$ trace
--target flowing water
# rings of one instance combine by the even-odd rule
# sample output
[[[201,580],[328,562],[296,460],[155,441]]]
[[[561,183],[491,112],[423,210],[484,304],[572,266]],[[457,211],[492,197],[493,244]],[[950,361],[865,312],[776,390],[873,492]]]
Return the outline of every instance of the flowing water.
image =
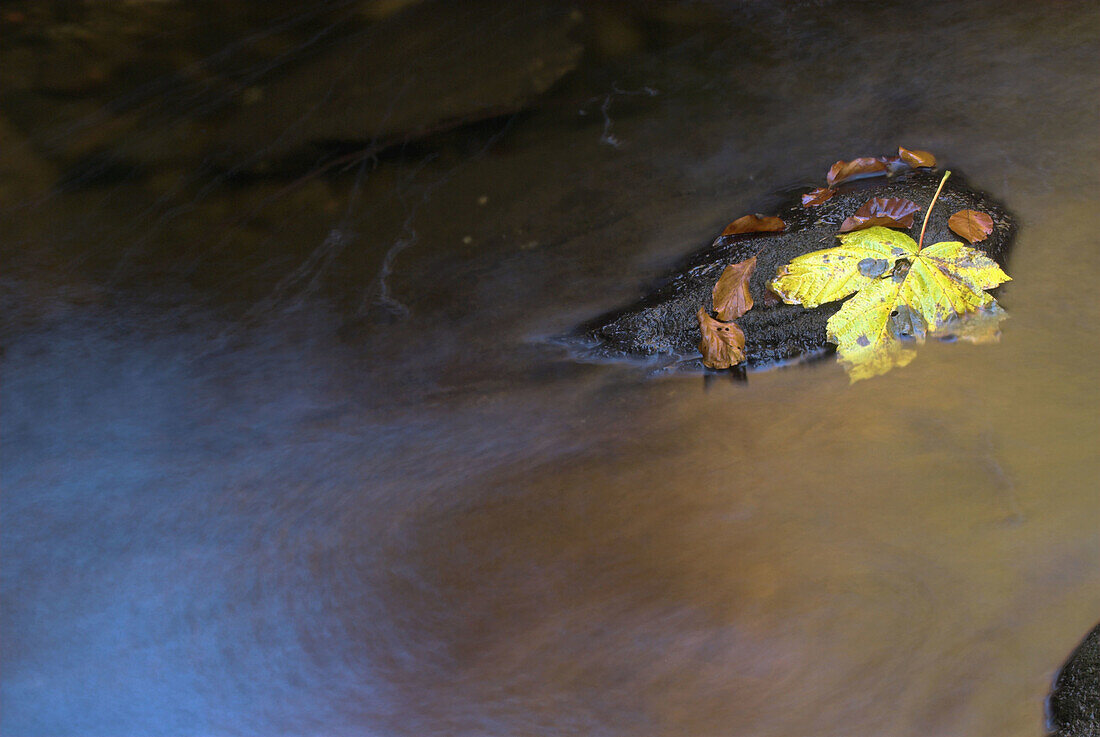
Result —
[[[98,35],[129,28],[121,19],[59,18],[80,3],[3,5],[6,38],[52,28],[38,48],[5,64],[0,109],[3,251],[2,733],[7,734],[991,736],[1043,735],[1043,700],[1059,664],[1100,616],[1099,422],[1098,11],[1092,3],[739,3],[539,5],[583,52],[525,108],[354,156],[365,144],[340,139],[312,152],[328,169],[280,155],[260,124],[202,107],[232,87],[253,103],[267,93],[264,74],[347,45],[370,50],[401,3],[239,5],[130,3],[137,42],[94,57]],[[833,160],[892,152],[897,145],[929,150],[1016,213],[1020,226],[1001,300],[1010,314],[999,345],[926,344],[910,366],[852,386],[833,360],[749,374],[747,383],[654,372],[638,363],[580,364],[549,338],[640,295],[676,261],[784,186],[818,184]],[[488,10],[453,24],[442,9],[422,33],[456,30],[396,66],[398,76],[470,46],[535,48],[539,42],[516,30]],[[338,84],[320,75],[298,90],[288,137],[319,122],[309,115]],[[72,71],[36,63],[73,38],[80,40]]]

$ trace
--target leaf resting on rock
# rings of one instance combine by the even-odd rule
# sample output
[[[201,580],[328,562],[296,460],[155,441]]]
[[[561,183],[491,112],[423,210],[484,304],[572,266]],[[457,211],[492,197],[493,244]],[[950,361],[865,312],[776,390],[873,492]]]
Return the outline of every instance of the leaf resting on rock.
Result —
[[[936,163],[936,159],[934,155],[928,151],[916,150],[910,150],[903,147],[899,147],[898,151],[899,159],[913,168],[934,167]]]
[[[986,291],[1010,279],[986,254],[958,242],[942,242],[920,249],[909,235],[880,226],[839,236],[840,246],[802,255],[780,269],[770,287],[789,304],[801,304],[809,308],[851,296],[827,322],[827,340],[837,345],[838,355],[853,381],[874,376],[909,363],[916,354],[910,346],[932,333],[941,333],[958,325],[955,321],[983,309],[995,315],[999,307]]]
[[[817,188],[802,195],[802,203],[803,207],[811,207],[820,205],[830,199],[836,194],[836,190],[829,188]]]
[[[985,239],[993,230],[993,220],[988,214],[970,209],[956,212],[949,218],[948,225],[951,230],[971,243],[977,242]]]
[[[718,321],[711,317],[704,308],[700,307],[697,313],[702,339],[698,346],[705,366],[714,369],[727,369],[742,362],[744,358],[745,335],[735,323]]]
[[[895,227],[908,229],[912,227],[915,213],[919,211],[920,207],[912,201],[904,198],[873,198],[864,203],[853,215],[844,220],[840,228],[841,233],[860,230],[875,226]]]
[[[746,215],[731,222],[721,234],[722,236],[758,232],[776,232],[783,231],[787,226],[780,217],[756,215]]]
[[[872,157],[862,157],[849,161],[837,161],[830,169],[827,175],[827,183],[830,188],[844,181],[878,175],[885,173],[889,167],[883,159]]]
[[[756,257],[754,256],[744,261],[727,266],[716,283],[712,293],[714,308],[720,321],[731,321],[745,314],[753,305],[753,300],[749,290],[749,280],[756,267]]]

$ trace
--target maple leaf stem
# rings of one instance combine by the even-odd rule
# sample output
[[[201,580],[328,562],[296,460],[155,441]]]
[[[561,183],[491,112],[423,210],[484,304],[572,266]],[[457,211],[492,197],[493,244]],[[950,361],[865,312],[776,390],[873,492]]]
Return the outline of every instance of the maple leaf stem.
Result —
[[[927,209],[918,242],[918,251],[923,247],[923,240],[931,212],[945,183],[951,173],[948,169],[945,173]]]

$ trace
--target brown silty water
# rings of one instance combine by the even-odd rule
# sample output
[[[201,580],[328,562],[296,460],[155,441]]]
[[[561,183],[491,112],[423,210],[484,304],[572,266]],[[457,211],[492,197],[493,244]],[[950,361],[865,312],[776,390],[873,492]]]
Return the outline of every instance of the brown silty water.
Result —
[[[6,16],[7,31],[80,38],[106,71],[68,91],[33,62],[59,46],[1,60],[4,261],[2,722],[8,734],[750,735],[1042,735],[1044,698],[1058,665],[1100,616],[1098,410],[1097,18],[1092,4],[809,4],[534,5],[523,11],[344,3],[257,11],[140,3],[135,42],[114,56],[95,13],[60,20],[20,6]],[[784,186],[817,185],[833,160],[891,152],[898,144],[926,150],[1007,205],[1021,223],[1001,300],[1010,315],[998,345],[926,344],[908,367],[853,385],[833,360],[749,374],[746,384],[651,373],[645,364],[580,364],[547,338],[641,295],[668,267]],[[343,77],[281,87],[274,81],[316,58],[351,77],[394,30],[433,41],[387,74],[389,113],[364,115],[362,141],[311,117]],[[415,73],[472,47],[554,71],[524,87],[444,102],[471,119],[459,127],[432,118]],[[295,105],[284,149],[265,115],[236,115],[265,101]],[[468,54],[472,72],[488,80],[495,65]]]

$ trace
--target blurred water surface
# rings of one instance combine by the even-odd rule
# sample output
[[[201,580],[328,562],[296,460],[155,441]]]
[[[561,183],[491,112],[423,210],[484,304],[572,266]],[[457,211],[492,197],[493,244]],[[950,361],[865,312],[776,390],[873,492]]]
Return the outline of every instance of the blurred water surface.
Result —
[[[1059,664],[1100,615],[1098,320],[1098,13],[1094,3],[771,3],[604,4],[288,3],[7,3],[2,9],[0,231],[3,241],[2,715],[3,734],[752,735],[1042,735],[1044,695]],[[898,144],[927,150],[1008,205],[1022,224],[1001,301],[1012,315],[997,346],[927,344],[909,367],[852,386],[833,360],[750,374],[747,384],[659,374],[635,364],[580,364],[546,338],[640,295],[672,264],[781,187],[818,183],[833,160],[891,152]],[[328,108],[363,78],[367,91]]]

